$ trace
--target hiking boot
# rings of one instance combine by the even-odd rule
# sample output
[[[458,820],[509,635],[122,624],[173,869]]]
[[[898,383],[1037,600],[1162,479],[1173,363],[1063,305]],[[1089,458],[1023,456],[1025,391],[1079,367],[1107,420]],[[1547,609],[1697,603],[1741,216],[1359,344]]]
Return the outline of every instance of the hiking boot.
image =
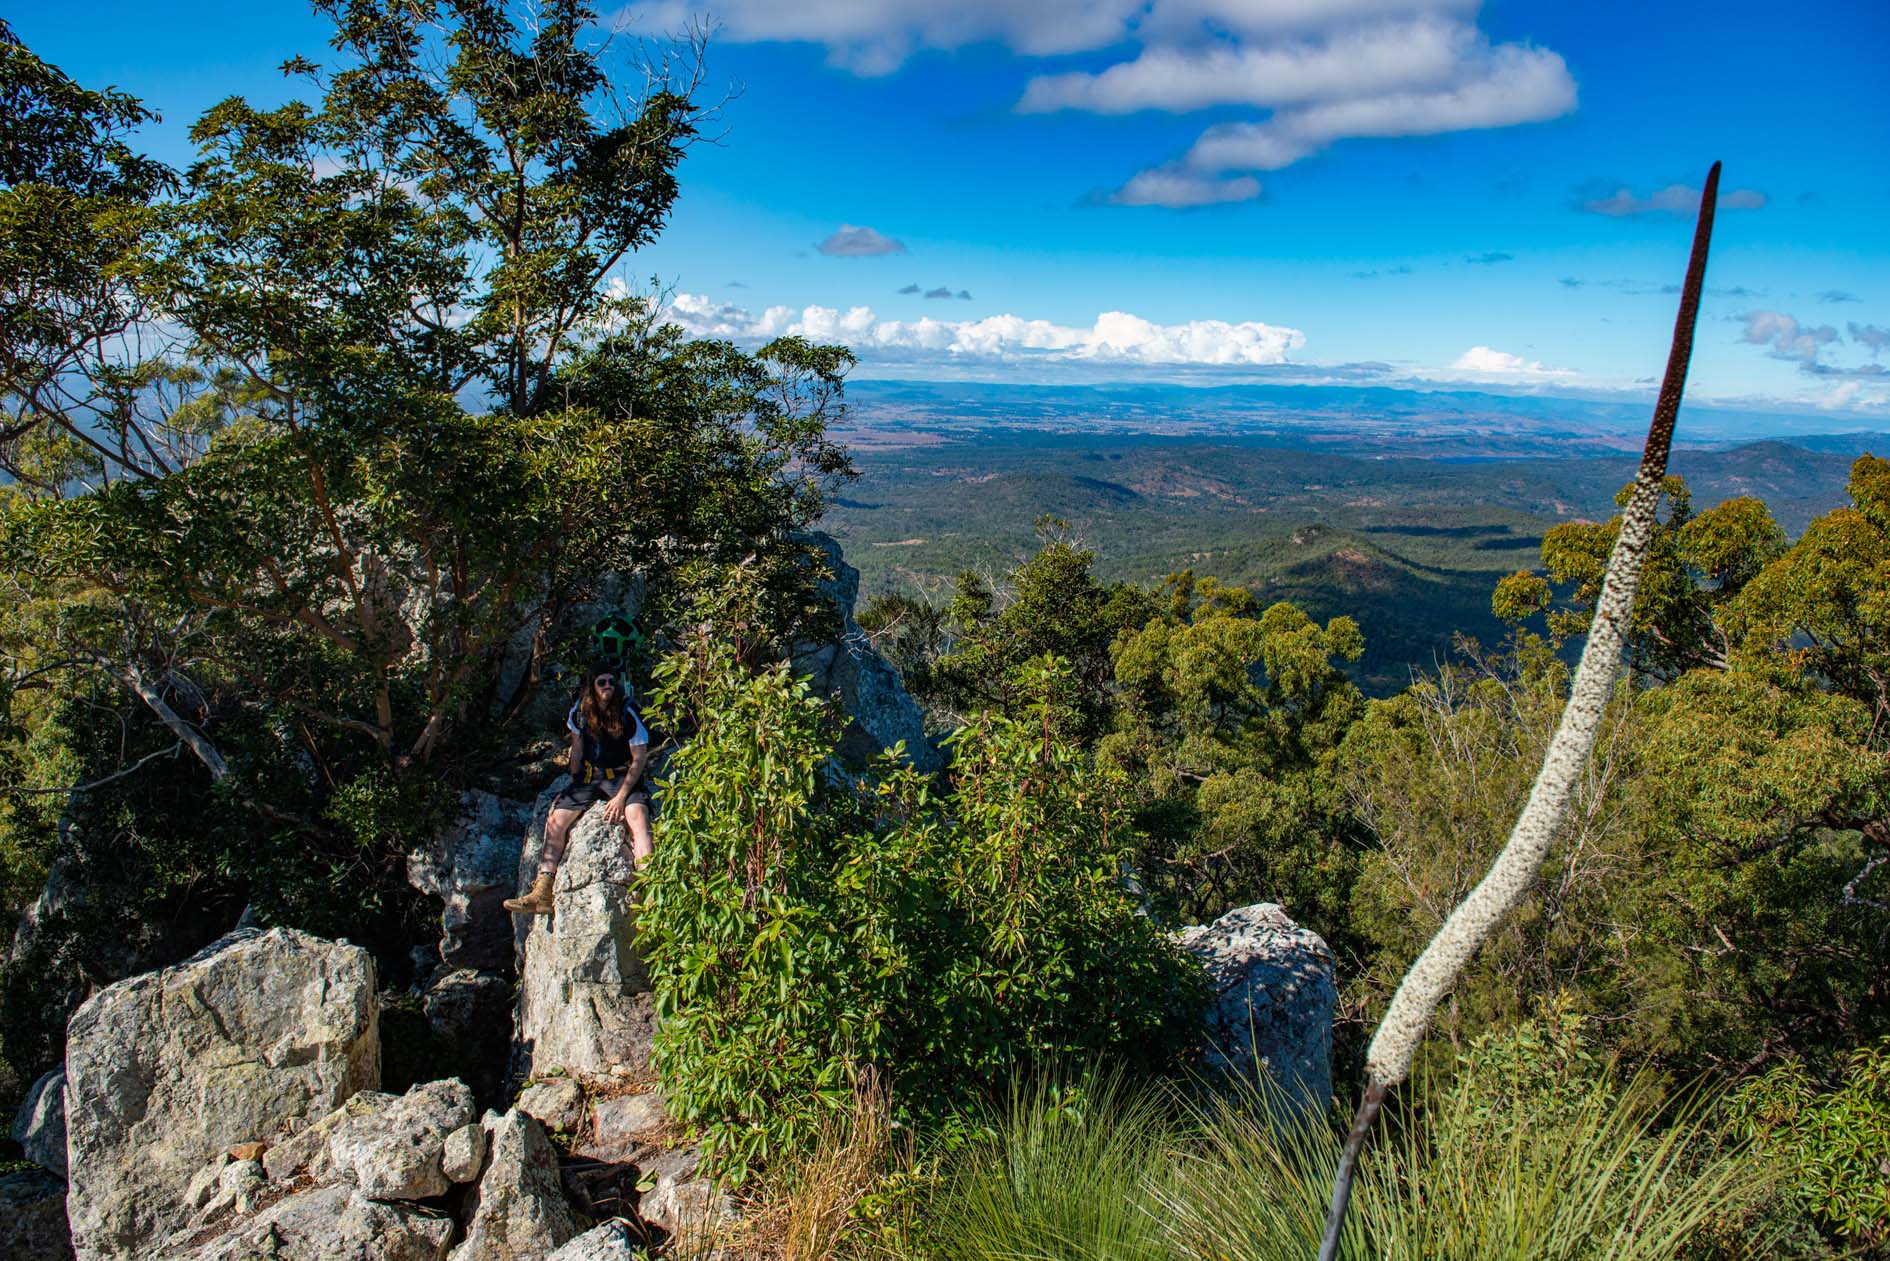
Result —
[[[553,882],[554,875],[546,873],[538,873],[529,892],[521,897],[504,900],[503,905],[508,912],[524,914],[541,915],[551,913],[554,907]]]

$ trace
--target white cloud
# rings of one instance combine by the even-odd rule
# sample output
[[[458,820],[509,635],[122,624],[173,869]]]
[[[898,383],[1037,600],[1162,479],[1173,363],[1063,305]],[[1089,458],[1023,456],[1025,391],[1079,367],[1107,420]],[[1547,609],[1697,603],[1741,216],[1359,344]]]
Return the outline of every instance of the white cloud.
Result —
[[[1576,86],[1560,56],[1548,50],[1506,45],[1489,50],[1460,81],[1438,90],[1363,96],[1277,111],[1265,122],[1226,124],[1209,129],[1186,155],[1189,165],[1201,170],[1272,170],[1288,166],[1342,139],[1404,137],[1499,127],[1551,119],[1575,108]]]
[[[1520,356],[1480,345],[1465,352],[1450,366],[1453,371],[1482,376],[1518,378],[1567,378],[1576,375],[1568,370],[1548,368],[1538,361],[1526,360]]]
[[[677,28],[703,8],[710,9],[728,40],[817,42],[827,48],[830,62],[859,74],[889,74],[916,52],[992,41],[1030,59],[1134,46],[1134,52],[1096,71],[1058,71],[1029,78],[1016,105],[1021,113],[1076,109],[1112,116],[1151,108],[1179,112],[1233,106],[1272,113],[1206,131],[1182,163],[1153,163],[1106,200],[1119,204],[1184,206],[1252,198],[1259,190],[1246,172],[1280,169],[1347,138],[1416,136],[1542,121],[1574,109],[1577,88],[1562,58],[1551,50],[1516,43],[1496,45],[1474,23],[1479,0],[1033,0],[810,0],[790,5],[771,0],[633,0],[616,18],[648,32]],[[1195,175],[1186,183],[1174,173],[1183,164]],[[1149,195],[1158,186],[1173,195]]]
[[[1260,182],[1251,176],[1222,177],[1207,175],[1176,165],[1148,169],[1139,173],[1105,199],[1109,204],[1182,208],[1247,201],[1257,197],[1263,192]]]
[[[822,255],[842,257],[863,257],[905,252],[906,248],[902,242],[887,236],[868,226],[859,226],[843,223],[838,230],[815,246]]]
[[[1404,88],[1429,88],[1448,82],[1477,38],[1473,28],[1431,15],[1415,19],[1341,31],[1324,40],[1296,40],[1263,45],[1161,46],[1146,48],[1139,56],[1096,73],[1072,72],[1032,78],[1017,108],[1025,113],[1072,109],[1115,115],[1145,109],[1191,111],[1226,103],[1269,107]]]
[[[1789,314],[1771,310],[1756,310],[1744,314],[1745,327],[1741,338],[1747,343],[1770,346],[1771,357],[1799,362],[1807,370],[1817,369],[1822,348],[1840,338],[1837,330],[1830,325],[1806,326]]]
[[[1479,0],[1152,0],[1039,0],[1025,5],[1012,0],[804,0],[790,5],[777,0],[633,0],[612,14],[611,25],[651,33],[679,30],[692,20],[711,19],[719,25],[718,37],[739,42],[808,42],[825,46],[831,63],[863,75],[884,75],[897,69],[920,49],[950,50],[981,42],[997,42],[1024,56],[1045,57],[1104,48],[1138,36],[1155,41],[1186,40],[1205,28],[1245,34],[1278,33],[1368,19],[1435,11],[1474,11]]]
[[[1005,314],[961,321],[926,318],[909,321],[881,319],[870,307],[772,307],[758,316],[700,295],[678,293],[666,304],[661,317],[696,336],[756,340],[787,334],[848,345],[858,351],[879,351],[998,361],[1055,359],[1086,362],[1178,366],[1259,366],[1286,363],[1288,354],[1305,344],[1300,330],[1253,321],[1198,320],[1166,326],[1120,311],[1102,312],[1088,328]]]
[[[1702,189],[1676,183],[1655,191],[1644,198],[1637,196],[1625,185],[1606,195],[1586,198],[1580,204],[1584,211],[1615,217],[1661,214],[1690,218],[1699,210]],[[1751,189],[1736,189],[1720,194],[1716,207],[1723,210],[1763,208],[1769,200],[1763,192]]]

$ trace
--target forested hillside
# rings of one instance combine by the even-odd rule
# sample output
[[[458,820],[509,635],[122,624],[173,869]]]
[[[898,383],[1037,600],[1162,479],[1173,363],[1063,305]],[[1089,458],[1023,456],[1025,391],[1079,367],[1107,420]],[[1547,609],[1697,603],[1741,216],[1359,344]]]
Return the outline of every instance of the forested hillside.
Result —
[[[58,1236],[40,1256],[234,1258],[282,1244],[364,1261],[400,1228],[407,1257],[1180,1258],[1262,1261],[1312,1255],[1344,1120],[1323,1093],[1350,1099],[1368,1035],[1412,961],[1502,847],[1544,760],[1621,526],[1632,461],[1370,459],[1233,441],[1024,438],[851,450],[844,346],[691,339],[618,281],[688,193],[688,154],[715,125],[701,39],[625,61],[579,0],[321,0],[334,43],[284,67],[298,99],[269,109],[232,96],[195,121],[192,162],[171,170],[138,152],[149,104],[74,81],[0,26],[0,735],[0,1109],[26,1103],[0,1175]],[[1853,1257],[1890,1247],[1890,460],[1767,443],[1679,454],[1659,502],[1620,681],[1547,860],[1442,1006],[1363,1176],[1345,1257]],[[1241,1048],[1204,1045],[1209,1009],[1231,991],[1193,929],[1237,911],[1275,931]],[[1252,1048],[1311,1008],[1319,1097],[1304,1111]],[[609,764],[597,731],[653,755],[654,852],[638,860],[618,829],[642,761]],[[617,776],[623,787],[574,827],[566,869],[544,837],[561,791]],[[511,918],[500,900],[538,878],[552,904]],[[605,1253],[556,1252],[622,1219]]]

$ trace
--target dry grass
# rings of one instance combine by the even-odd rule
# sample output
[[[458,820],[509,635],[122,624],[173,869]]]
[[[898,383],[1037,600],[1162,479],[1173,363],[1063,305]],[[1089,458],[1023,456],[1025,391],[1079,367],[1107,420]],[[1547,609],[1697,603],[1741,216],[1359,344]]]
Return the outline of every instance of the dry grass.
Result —
[[[715,1258],[721,1261],[821,1261],[860,1256],[872,1250],[856,1213],[862,1198],[871,1192],[890,1169],[910,1162],[910,1151],[894,1133],[888,1097],[876,1077],[868,1072],[858,1086],[850,1112],[824,1123],[812,1150],[787,1167],[773,1170],[747,1212],[738,1222],[687,1229],[671,1242],[669,1255],[679,1258]]]

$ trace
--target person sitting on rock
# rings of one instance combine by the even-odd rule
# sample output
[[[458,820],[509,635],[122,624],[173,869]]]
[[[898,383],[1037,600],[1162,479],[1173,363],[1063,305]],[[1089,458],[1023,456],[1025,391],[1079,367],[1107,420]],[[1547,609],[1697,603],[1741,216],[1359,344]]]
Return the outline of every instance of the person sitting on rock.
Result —
[[[509,912],[546,915],[554,909],[553,886],[571,828],[592,805],[604,800],[606,823],[628,826],[636,864],[640,868],[652,851],[648,792],[641,783],[648,756],[649,736],[614,663],[600,662],[592,669],[567,718],[570,784],[555,797],[546,820],[543,848],[535,880],[529,894],[503,902]]]

